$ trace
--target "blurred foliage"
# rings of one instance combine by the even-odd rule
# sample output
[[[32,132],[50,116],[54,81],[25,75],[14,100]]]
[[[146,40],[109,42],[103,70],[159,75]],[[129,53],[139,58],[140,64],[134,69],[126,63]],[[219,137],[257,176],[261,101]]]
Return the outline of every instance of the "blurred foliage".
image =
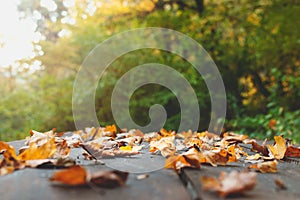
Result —
[[[36,28],[45,38],[35,45],[42,47],[43,54],[34,58],[42,63],[44,69],[31,75],[21,72],[8,74],[2,70],[0,82],[8,84],[1,84],[0,91],[3,95],[0,106],[0,140],[10,140],[24,137],[30,129],[45,131],[54,127],[59,131],[74,130],[72,111],[72,86],[76,73],[87,54],[99,43],[115,34],[132,28],[149,27],[163,27],[173,29],[188,35],[201,44],[209,53],[219,68],[225,84],[227,96],[227,117],[224,129],[243,133],[260,138],[271,137],[276,134],[283,134],[300,143],[300,119],[300,62],[299,58],[300,48],[299,22],[300,4],[293,0],[247,0],[239,1],[223,0],[200,1],[132,0],[101,1],[97,0],[78,0],[72,5],[68,5],[59,0],[55,0],[58,9],[50,11],[43,7],[35,0],[22,0],[19,9],[25,16],[34,18],[38,13],[42,16],[35,21],[40,25]],[[196,91],[201,113],[199,130],[207,129],[210,117],[210,98],[204,81],[189,63],[177,56],[160,50],[143,49],[123,55],[112,63],[98,85],[95,102],[98,118],[101,125],[114,123],[110,106],[111,93],[119,77],[137,65],[153,62],[164,64],[172,67],[181,73],[190,83]],[[175,95],[166,88],[155,85],[147,85],[137,90],[131,98],[130,112],[134,120],[141,125],[149,123],[148,109],[154,104],[164,105],[168,113],[167,129],[177,129],[180,122],[180,108]],[[33,61],[21,61],[27,63]]]

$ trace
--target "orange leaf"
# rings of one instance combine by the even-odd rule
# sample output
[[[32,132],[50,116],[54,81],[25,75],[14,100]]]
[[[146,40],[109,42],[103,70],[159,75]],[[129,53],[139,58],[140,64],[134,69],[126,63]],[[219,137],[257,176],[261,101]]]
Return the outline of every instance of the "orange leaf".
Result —
[[[80,166],[77,165],[69,168],[65,170],[60,171],[55,173],[54,174],[50,179],[52,181],[56,181],[64,184],[71,185],[83,185],[87,183],[86,178],[87,180],[87,173],[85,169]]]
[[[105,131],[107,131],[113,133],[117,133],[117,129],[116,125],[112,124],[114,125],[109,125],[105,127]]]
[[[15,152],[14,147],[13,147],[10,145],[4,142],[0,141],[0,155],[2,151],[3,153],[4,151],[3,155],[5,159],[8,159],[12,157],[12,158],[17,159],[16,153]]]
[[[287,148],[286,145],[284,138],[281,136],[274,136],[275,144],[274,146],[270,145],[267,145],[270,155],[271,153],[270,157],[273,157],[277,159],[282,159],[284,156]]]
[[[54,155],[56,151],[55,138],[51,138],[51,139],[47,141],[47,142],[40,146],[38,146],[34,143],[30,143],[30,144],[29,148],[23,151],[18,157],[19,159],[24,160],[30,160],[43,159],[50,158]]]

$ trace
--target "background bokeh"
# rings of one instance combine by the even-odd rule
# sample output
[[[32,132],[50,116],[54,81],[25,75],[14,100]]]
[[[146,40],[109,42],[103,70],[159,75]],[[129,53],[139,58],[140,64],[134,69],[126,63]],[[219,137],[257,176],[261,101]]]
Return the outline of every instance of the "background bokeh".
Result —
[[[3,0],[1,4],[0,41],[0,140],[11,140],[24,138],[31,129],[46,131],[55,127],[59,131],[75,130],[72,112],[72,98],[73,82],[82,62],[89,52],[98,44],[113,35],[133,28],[150,27],[162,27],[179,31],[194,39],[206,49],[218,67],[224,81],[227,97],[227,114],[224,130],[231,130],[259,138],[271,137],[276,134],[282,134],[300,143],[300,44],[299,21],[300,5],[298,1],[290,0],[243,0],[239,1],[225,0],[171,0],[66,0],[19,0],[9,1]],[[128,53],[114,61],[107,70],[98,86],[95,102],[98,119],[101,125],[114,124],[111,109],[111,95],[115,84],[122,75],[135,66],[147,63],[159,63],[173,67],[187,79],[196,91],[201,113],[201,119],[199,123],[199,131],[206,130],[210,119],[210,97],[204,81],[190,64],[180,57],[159,49],[143,49]],[[180,108],[175,95],[166,88],[152,83],[139,88],[130,99],[130,111],[133,119],[140,125],[146,125],[150,121],[148,111],[152,104],[162,104],[166,109],[169,116],[164,128],[176,130],[180,121]],[[15,16],[10,15],[6,6],[15,7]],[[15,49],[8,49],[10,44],[15,44]],[[18,23],[10,19],[18,19]]]

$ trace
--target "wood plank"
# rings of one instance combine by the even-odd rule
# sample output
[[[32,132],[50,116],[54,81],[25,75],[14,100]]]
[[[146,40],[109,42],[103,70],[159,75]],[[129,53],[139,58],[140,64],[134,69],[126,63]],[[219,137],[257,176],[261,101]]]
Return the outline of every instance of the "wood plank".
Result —
[[[58,186],[51,183],[48,180],[57,169],[33,169],[27,168],[22,170],[16,171],[11,174],[3,176],[0,176],[0,192],[1,200],[30,199],[35,200],[46,199],[53,200],[70,199],[75,200],[83,199],[88,200],[101,199],[123,199],[125,200],[130,199],[134,200],[141,199],[149,200],[172,199],[179,200],[186,199],[190,199],[190,196],[186,189],[178,177],[176,173],[171,170],[162,169],[148,173],[149,177],[141,180],[137,180],[136,176],[139,175],[131,172],[125,186],[113,189],[104,189],[93,185],[81,187]],[[111,170],[107,166],[99,164],[99,162],[95,163],[94,161],[84,161],[80,155],[81,153],[81,149],[75,149],[71,153],[71,157],[76,158],[76,161],[90,171],[105,170]],[[17,149],[22,146],[24,141],[9,143],[17,148]]]

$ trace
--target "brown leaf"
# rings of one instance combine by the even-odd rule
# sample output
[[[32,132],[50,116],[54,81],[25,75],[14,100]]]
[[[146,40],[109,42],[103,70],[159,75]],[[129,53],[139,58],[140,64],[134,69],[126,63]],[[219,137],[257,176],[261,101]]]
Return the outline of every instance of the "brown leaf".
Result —
[[[208,190],[217,191],[221,197],[225,197],[231,194],[240,194],[245,192],[246,191],[253,189],[256,184],[257,176],[258,175],[254,172],[241,172],[233,171],[228,174],[224,172],[221,172],[218,181],[216,178],[212,177],[201,177],[201,180],[203,187],[204,190]]]
[[[223,134],[223,139],[227,141],[227,142],[234,143],[241,143],[246,139],[249,137],[246,135],[238,134],[231,132],[227,132]]]
[[[282,182],[284,181],[278,178],[275,178],[274,181],[277,187],[282,190],[286,190],[287,188],[284,182]]]
[[[269,152],[267,146],[265,145],[266,141],[267,140],[265,140],[262,145],[259,145],[256,141],[252,141],[252,150],[256,151],[260,153],[265,156],[268,156]]]
[[[285,156],[294,157],[300,157],[300,147],[288,146],[285,153]]]
[[[89,181],[94,184],[101,187],[112,188],[119,187],[125,185],[126,181],[128,177],[128,172],[123,172],[115,170],[111,171],[101,171],[93,173],[89,176],[91,177]]]
[[[259,163],[252,165],[251,165],[247,168],[252,169],[256,169],[256,170],[261,172],[262,173],[273,173],[277,172],[277,161],[275,160],[273,161],[268,161]]]
[[[183,154],[179,155],[174,155],[167,158],[165,162],[165,168],[172,168],[177,172],[179,172],[181,168],[187,167],[199,169],[201,165],[200,164],[201,160],[203,162],[205,162],[204,158],[201,153],[196,150],[193,148],[187,152]]]

